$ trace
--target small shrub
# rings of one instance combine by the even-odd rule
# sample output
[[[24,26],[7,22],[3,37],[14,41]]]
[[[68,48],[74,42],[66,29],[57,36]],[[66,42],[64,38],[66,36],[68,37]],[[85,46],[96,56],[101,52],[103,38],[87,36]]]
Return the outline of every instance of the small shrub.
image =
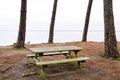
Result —
[[[5,75],[2,77],[6,79],[10,78],[10,75],[5,74]]]
[[[113,58],[111,57],[108,59],[113,60],[120,61],[120,57],[118,58]],[[101,53],[100,55],[101,57],[105,57],[104,53]]]
[[[116,58],[113,60],[120,61],[120,56],[119,58]]]
[[[13,43],[12,46],[15,47],[16,45],[16,43]]]
[[[29,41],[25,44],[30,44],[30,41]]]
[[[105,54],[103,53],[100,54],[101,57],[105,57]]]
[[[42,68],[41,68],[39,77],[42,79],[44,79],[46,77],[46,73],[44,72]]]

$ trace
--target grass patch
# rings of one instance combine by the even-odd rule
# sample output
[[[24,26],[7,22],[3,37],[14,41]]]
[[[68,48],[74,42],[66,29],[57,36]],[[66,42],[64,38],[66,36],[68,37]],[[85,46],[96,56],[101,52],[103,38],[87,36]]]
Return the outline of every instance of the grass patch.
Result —
[[[42,79],[44,79],[47,75],[41,67],[39,78],[40,77]]]
[[[100,54],[101,57],[105,57],[105,54],[103,53]]]
[[[23,47],[25,48],[16,48],[16,44],[18,43],[14,43],[11,45],[14,50],[25,50],[27,48]]]
[[[120,57],[116,58],[114,58],[111,57],[107,59],[113,60],[120,61]],[[103,53],[101,53],[100,56],[104,58],[105,58],[105,54]]]
[[[9,79],[10,77],[10,75],[6,74],[2,77],[5,79]]]
[[[14,47],[16,46],[16,43],[14,43],[11,45],[14,50],[25,50],[27,48],[18,48]]]
[[[120,56],[119,58],[116,58],[113,60],[120,61]]]
[[[13,47],[14,50],[25,50],[27,48],[17,48]]]

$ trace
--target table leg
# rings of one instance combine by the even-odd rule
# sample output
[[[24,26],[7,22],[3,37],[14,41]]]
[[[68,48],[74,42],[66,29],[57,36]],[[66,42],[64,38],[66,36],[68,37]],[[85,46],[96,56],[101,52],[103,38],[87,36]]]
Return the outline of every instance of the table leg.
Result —
[[[38,54],[40,53],[36,53],[35,58],[40,61],[41,61],[41,57],[43,56],[43,53]]]
[[[78,52],[80,51],[74,51],[75,55],[75,58],[78,58]],[[80,61],[76,62],[78,63],[79,69],[82,69],[80,62],[81,63]]]
[[[79,57],[78,56],[78,52],[80,51],[74,51],[75,55],[75,58]]]
[[[69,51],[68,58],[71,58],[71,51]]]
[[[68,54],[63,54],[67,57],[65,58],[71,58],[71,52],[70,50]]]
[[[75,52],[75,58],[79,57],[78,56],[77,52]]]

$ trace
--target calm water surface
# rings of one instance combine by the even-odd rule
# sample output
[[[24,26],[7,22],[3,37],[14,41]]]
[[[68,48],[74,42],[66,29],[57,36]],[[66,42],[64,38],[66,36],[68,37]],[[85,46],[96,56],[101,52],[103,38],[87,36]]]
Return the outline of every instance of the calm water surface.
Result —
[[[54,35],[54,42],[66,42],[77,41],[81,41],[82,37],[82,30],[73,28],[69,28],[71,29],[61,29],[55,30]],[[47,43],[48,39],[49,31],[48,29],[28,29],[26,32],[26,43],[30,42],[30,44],[45,43]],[[0,46],[10,45],[16,42],[17,40],[17,35],[18,31],[17,33],[18,30],[16,30],[12,29],[14,30],[8,29],[1,29],[0,32],[1,36],[0,34]],[[88,35],[88,41],[92,41],[103,42],[104,40],[104,30],[89,30]],[[120,35],[119,37],[120,31],[120,30],[116,30],[117,40],[120,41]]]

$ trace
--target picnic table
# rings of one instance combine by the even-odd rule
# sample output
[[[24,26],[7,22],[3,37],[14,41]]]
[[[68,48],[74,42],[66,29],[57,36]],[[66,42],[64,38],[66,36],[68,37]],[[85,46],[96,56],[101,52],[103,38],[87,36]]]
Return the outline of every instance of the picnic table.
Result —
[[[28,55],[28,57],[32,58],[35,62],[36,65],[45,66],[43,65],[56,64],[63,63],[74,62],[78,62],[79,69],[80,67],[81,69],[80,62],[84,62],[90,58],[88,57],[78,57],[79,50],[80,52],[82,49],[82,47],[72,46],[48,46],[46,47],[41,47],[33,48],[29,48],[29,49],[33,54],[32,55]],[[67,57],[64,59],[57,60],[57,57],[56,60],[49,60],[45,61],[41,59],[41,57],[46,56],[54,56],[55,55],[64,55]],[[75,56],[71,57],[71,55],[72,54]]]
[[[58,46],[56,47],[45,47],[33,48],[29,48],[30,52],[31,50],[33,54],[34,53],[36,58],[39,57],[41,57],[47,55],[51,55],[49,54],[53,55],[57,55],[58,53],[58,55],[65,54],[63,55],[70,54],[72,53],[70,52],[74,52],[76,59],[78,56],[78,52],[81,51],[82,48],[81,47],[71,46]]]

